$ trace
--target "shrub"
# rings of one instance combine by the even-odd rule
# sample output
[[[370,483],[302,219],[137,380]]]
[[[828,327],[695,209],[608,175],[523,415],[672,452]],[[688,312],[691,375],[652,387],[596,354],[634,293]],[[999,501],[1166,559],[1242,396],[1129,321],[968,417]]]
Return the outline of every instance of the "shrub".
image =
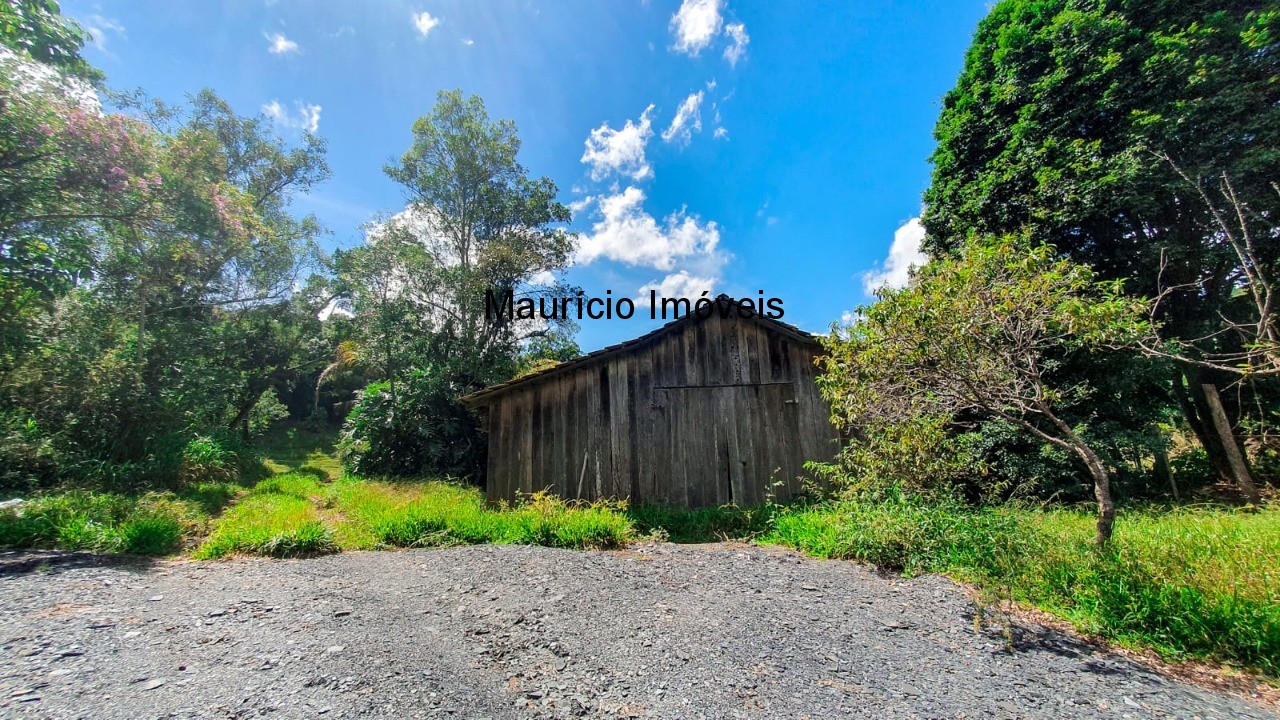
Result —
[[[19,413],[6,413],[0,421],[0,487],[28,492],[37,488],[49,486],[57,482],[60,473],[59,466],[64,459],[55,446],[51,437],[43,432],[36,420]]]
[[[472,366],[460,360],[451,359],[406,373],[392,385],[388,382],[373,383],[363,391],[345,422],[337,448],[339,456],[347,470],[364,475],[415,477],[424,475],[442,477],[480,477],[484,464],[486,443],[474,414],[457,402],[457,398],[497,378],[478,374]]]
[[[202,482],[231,482],[237,477],[237,454],[226,447],[225,443],[211,436],[201,435],[193,438],[187,443],[182,452],[181,479],[184,483],[192,484]]]
[[[131,517],[120,527],[121,548],[124,552],[149,555],[166,555],[177,551],[181,547],[183,540],[183,523],[173,516],[151,512],[142,512]]]

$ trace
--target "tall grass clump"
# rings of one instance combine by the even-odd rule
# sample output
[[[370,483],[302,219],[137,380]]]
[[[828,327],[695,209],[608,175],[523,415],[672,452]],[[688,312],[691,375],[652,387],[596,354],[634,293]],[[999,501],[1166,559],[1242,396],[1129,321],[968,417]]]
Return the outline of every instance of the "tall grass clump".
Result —
[[[292,473],[263,480],[245,497],[216,521],[209,537],[195,553],[196,558],[212,559],[238,553],[254,554],[275,557],[300,557],[334,552],[339,549],[332,531],[323,520],[312,498],[321,495],[321,489],[314,476]]]
[[[17,507],[0,512],[0,546],[25,549],[52,549],[156,555],[167,555],[179,550],[188,531],[199,523],[201,515],[198,508],[167,493],[151,493],[140,497],[75,490],[62,493],[39,496]]]
[[[850,500],[780,512],[766,540],[824,557],[852,559],[911,574],[938,572],[974,583],[1000,597],[1028,603],[1068,619],[1086,633],[1124,644],[1150,647],[1170,659],[1201,658],[1229,663],[1280,678],[1280,508],[1253,513],[1220,508],[1179,509],[1157,508],[1130,510],[1120,513],[1112,543],[1102,551],[1093,545],[1093,516],[1085,510],[1018,507],[974,508],[955,503],[903,496],[865,500]]]
[[[657,535],[675,543],[700,543],[749,538],[765,532],[770,528],[779,506],[767,505],[746,508],[735,505],[685,510],[645,504],[631,508],[626,513],[634,523],[638,532],[643,535]]]
[[[486,543],[529,544],[574,548],[610,548],[625,544],[634,535],[634,525],[616,507],[606,504],[570,504],[547,494],[536,494],[523,503],[509,508],[487,508],[479,489],[439,481],[416,483],[350,482],[337,484],[334,495],[334,507],[353,527],[339,530],[356,543],[371,546],[420,547]]]

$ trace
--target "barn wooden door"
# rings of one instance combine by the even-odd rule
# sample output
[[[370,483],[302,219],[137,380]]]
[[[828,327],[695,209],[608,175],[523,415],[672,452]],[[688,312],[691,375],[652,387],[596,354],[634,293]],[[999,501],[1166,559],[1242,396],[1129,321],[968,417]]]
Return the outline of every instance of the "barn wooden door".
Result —
[[[795,489],[794,477],[801,471],[801,439],[794,385],[788,382],[742,385],[662,387],[655,392],[654,433],[666,455],[655,464],[665,469],[655,483],[656,499],[666,504],[697,508],[731,503],[746,506],[764,502],[774,479],[784,481],[776,493],[784,499]]]

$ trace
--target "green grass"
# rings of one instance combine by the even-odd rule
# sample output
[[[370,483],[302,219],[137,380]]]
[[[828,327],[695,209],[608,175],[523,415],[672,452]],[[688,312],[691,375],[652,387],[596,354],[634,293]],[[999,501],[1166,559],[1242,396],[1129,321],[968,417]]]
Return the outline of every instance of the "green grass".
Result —
[[[1152,648],[1170,660],[1197,658],[1224,662],[1275,678],[1280,677],[1280,507],[1252,513],[1220,508],[1156,508],[1120,511],[1111,548],[1101,553],[1093,548],[1093,516],[1086,510],[1016,508],[971,509],[951,504],[927,504],[907,499],[876,502],[848,502],[780,512],[764,541],[790,546],[821,557],[852,559],[910,573],[938,572],[971,582],[993,595],[1027,603],[1067,619],[1085,633],[1125,645]]]
[[[78,550],[155,555],[172,554],[182,549],[186,536],[197,531],[208,518],[200,503],[168,493],[152,493],[140,496],[131,496],[78,490],[36,497],[14,510],[0,512],[0,546],[20,548]]]
[[[335,435],[334,431],[314,431],[302,423],[288,422],[277,425],[258,442],[258,450],[268,471],[274,474],[297,472],[312,475],[318,479],[335,480],[343,475],[343,468],[334,453]]]
[[[643,505],[628,509],[627,514],[634,523],[638,533],[663,539],[677,543],[702,543],[751,538],[767,531],[771,526],[771,521],[779,507],[771,505],[748,508],[743,508],[733,505],[693,510],[677,510],[655,505]]]
[[[569,504],[548,495],[537,495],[528,502],[511,508],[488,508],[480,491],[476,488],[438,481],[407,483],[374,482],[347,480],[335,484],[331,497],[332,509],[344,518],[345,526],[339,529],[340,536],[353,547],[414,547],[488,543],[527,544],[574,548],[611,548],[626,544],[634,534],[633,524],[614,508],[603,504]]]
[[[321,486],[312,474],[289,473],[260,481],[247,495],[215,521],[210,537],[196,550],[195,557],[205,559],[218,558],[237,553],[262,555],[274,557],[294,557],[316,555],[339,550],[333,538],[333,531],[322,519],[314,499],[321,496]]]
[[[380,482],[347,477],[323,484],[312,475],[294,472],[264,480],[216,522],[212,534],[195,555],[201,558],[215,558],[237,553],[281,556],[316,554],[341,550],[398,547],[424,547],[490,543],[539,545],[573,548],[612,548],[627,543],[635,533],[631,521],[614,508],[603,504],[572,505],[546,495],[512,508],[488,508],[479,489],[448,482]]]

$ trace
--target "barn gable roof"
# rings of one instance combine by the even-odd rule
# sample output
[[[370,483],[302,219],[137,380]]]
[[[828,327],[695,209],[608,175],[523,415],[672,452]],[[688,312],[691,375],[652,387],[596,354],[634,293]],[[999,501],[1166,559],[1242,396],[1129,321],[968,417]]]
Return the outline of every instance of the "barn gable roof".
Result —
[[[593,365],[616,355],[651,343],[685,325],[689,325],[706,320],[695,313],[689,313],[639,337],[585,354],[575,359],[473,392],[460,398],[459,402],[468,406],[481,406],[485,401],[516,387]],[[784,322],[756,314],[749,318],[737,316],[741,319],[759,324],[801,342],[817,345],[817,338],[812,334]],[[722,301],[734,303],[738,301],[724,293],[716,298],[717,303]]]

